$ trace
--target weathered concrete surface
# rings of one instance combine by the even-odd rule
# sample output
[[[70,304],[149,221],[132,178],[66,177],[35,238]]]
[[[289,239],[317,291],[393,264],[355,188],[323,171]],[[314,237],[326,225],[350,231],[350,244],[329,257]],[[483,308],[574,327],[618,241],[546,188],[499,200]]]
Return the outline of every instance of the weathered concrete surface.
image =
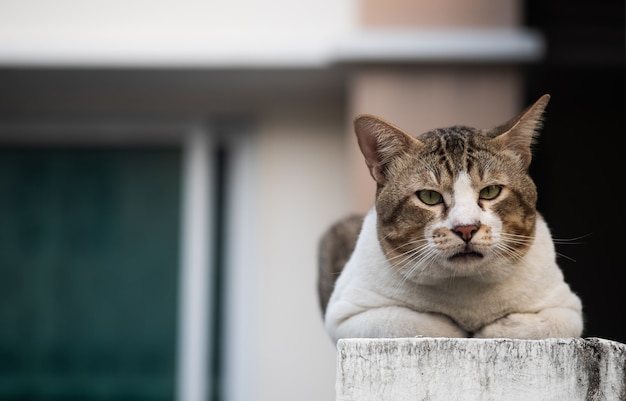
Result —
[[[404,338],[400,339],[345,339],[338,342],[336,392],[338,401],[453,401],[457,400],[506,401],[615,401],[626,400],[626,344],[597,338],[529,340],[491,339]]]

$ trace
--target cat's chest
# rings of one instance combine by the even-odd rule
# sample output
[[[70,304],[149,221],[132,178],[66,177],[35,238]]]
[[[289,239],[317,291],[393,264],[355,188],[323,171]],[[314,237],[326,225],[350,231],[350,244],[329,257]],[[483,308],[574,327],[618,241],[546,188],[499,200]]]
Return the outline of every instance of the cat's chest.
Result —
[[[506,280],[502,280],[494,283],[487,283],[465,278],[459,278],[452,280],[431,281],[427,284],[417,283],[393,271],[391,264],[381,270],[380,265],[362,263],[359,269],[352,270],[348,273],[356,276],[351,290],[367,288],[368,292],[353,293],[353,298],[357,299],[370,307],[400,305],[417,312],[436,313],[446,315],[467,331],[475,331],[487,324],[499,318],[519,309],[520,301],[531,299],[533,289],[524,285],[523,278],[513,275]]]
[[[421,312],[439,313],[448,316],[461,327],[469,331],[474,331],[495,320],[517,309],[520,297],[525,299],[525,294],[520,294],[519,289],[515,289],[502,283],[492,284],[477,283],[466,280],[457,280],[457,283],[448,283],[437,285],[419,285],[407,286],[402,302],[406,307]]]

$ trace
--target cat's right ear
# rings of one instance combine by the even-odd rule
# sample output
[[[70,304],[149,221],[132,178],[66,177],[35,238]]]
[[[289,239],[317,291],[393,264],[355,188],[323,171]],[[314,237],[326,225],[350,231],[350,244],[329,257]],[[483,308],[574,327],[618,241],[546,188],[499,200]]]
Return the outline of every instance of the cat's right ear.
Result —
[[[419,140],[407,134],[397,127],[376,116],[370,115],[359,115],[354,120],[354,128],[360,149],[365,158],[366,163],[371,175],[378,184],[384,184],[386,180],[386,168],[389,162],[396,156],[401,153],[408,151],[410,147],[420,144]]]
[[[489,135],[493,137],[495,142],[500,144],[502,148],[509,149],[515,152],[520,158],[524,166],[528,169],[532,156],[532,151],[531,147],[542,125],[543,114],[550,99],[550,95],[545,94],[520,114],[506,123],[492,130]]]

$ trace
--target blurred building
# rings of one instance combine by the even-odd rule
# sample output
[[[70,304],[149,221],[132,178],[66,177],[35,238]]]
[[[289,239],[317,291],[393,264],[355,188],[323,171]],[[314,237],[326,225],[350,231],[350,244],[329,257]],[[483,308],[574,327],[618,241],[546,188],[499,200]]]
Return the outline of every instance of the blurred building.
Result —
[[[421,1],[375,0],[292,2],[111,1],[105,3],[25,0],[0,2],[0,400],[206,400],[334,400],[335,350],[324,330],[315,294],[317,239],[332,221],[348,213],[368,210],[375,191],[352,135],[351,120],[358,113],[377,114],[415,134],[437,127],[463,124],[489,128],[507,120],[527,105],[523,68],[542,59],[546,49],[540,32],[525,29],[522,0]]]

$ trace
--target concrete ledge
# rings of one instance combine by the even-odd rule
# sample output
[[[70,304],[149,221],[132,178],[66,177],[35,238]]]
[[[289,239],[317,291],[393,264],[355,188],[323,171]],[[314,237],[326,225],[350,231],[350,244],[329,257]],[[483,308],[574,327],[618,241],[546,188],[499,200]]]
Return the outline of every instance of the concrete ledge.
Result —
[[[374,400],[379,401],[422,401],[486,400],[529,401],[626,400],[626,345],[600,338],[528,340],[490,339],[403,338],[399,339],[343,339],[338,342],[336,392],[338,401]]]
[[[540,60],[545,52],[545,40],[537,30],[500,28],[496,29],[373,29],[358,31],[338,37],[290,35],[264,35],[260,32],[239,38],[226,35],[219,41],[215,40],[215,33],[205,32],[188,35],[175,40],[155,37],[144,40],[121,40],[93,37],[89,39],[73,37],[43,40],[18,34],[4,42],[0,29],[0,66],[19,67],[94,67],[240,69],[256,69],[263,68],[296,69],[325,68],[338,64],[407,63],[507,63],[534,62]]]
[[[534,62],[540,60],[545,52],[545,41],[538,31],[523,29],[492,29],[398,30],[371,29],[359,32],[350,38],[339,42],[336,49],[335,63],[423,63],[427,62],[498,63]]]

